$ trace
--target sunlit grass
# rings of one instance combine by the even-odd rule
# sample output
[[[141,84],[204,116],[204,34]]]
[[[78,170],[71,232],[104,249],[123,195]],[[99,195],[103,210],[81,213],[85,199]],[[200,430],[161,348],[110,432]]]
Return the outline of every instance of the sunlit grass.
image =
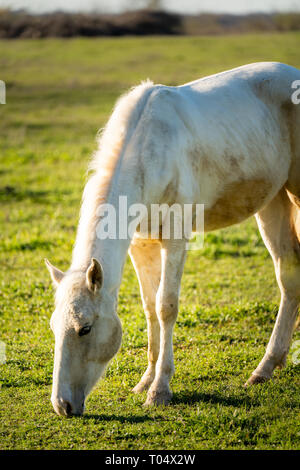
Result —
[[[134,270],[128,260],[120,292],[119,312],[124,332],[122,348],[87,403],[86,416],[63,420],[53,413],[50,400],[54,340],[48,324],[53,307],[53,293],[49,277],[43,262],[45,256],[62,269],[68,268],[75,236],[81,196],[85,181],[88,160],[95,147],[96,132],[106,122],[116,97],[127,88],[148,77],[156,82],[175,85],[212,73],[253,61],[276,60],[300,67],[299,34],[295,34],[198,38],[194,37],[12,41],[0,41],[0,78],[7,83],[7,104],[0,107],[0,338],[7,345],[7,363],[0,366],[0,448],[7,449],[261,449],[297,449],[300,441],[299,412],[299,366],[293,365],[289,354],[287,369],[275,373],[274,381],[246,391],[242,386],[263,355],[278,310],[279,296],[271,260],[259,236],[254,218],[234,227],[206,235],[203,251],[189,253],[181,288],[181,305],[174,337],[176,374],[172,382],[174,397],[171,407],[146,410],[141,406],[146,396],[135,396],[129,392],[139,380],[146,366],[146,325]],[[298,330],[293,339],[300,339]]]

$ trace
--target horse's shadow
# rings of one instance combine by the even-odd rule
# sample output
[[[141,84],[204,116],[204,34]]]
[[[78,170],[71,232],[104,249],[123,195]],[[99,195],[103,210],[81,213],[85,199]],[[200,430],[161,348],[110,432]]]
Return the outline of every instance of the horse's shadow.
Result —
[[[170,406],[183,405],[191,405],[199,403],[203,403],[220,404],[226,406],[240,407],[243,406],[256,406],[257,404],[255,399],[245,394],[240,396],[232,395],[227,395],[219,393],[206,393],[194,391],[182,392],[174,393]],[[136,424],[148,421],[155,421],[157,418],[149,416],[146,409],[145,414],[139,415],[127,416],[112,414],[111,415],[105,414],[85,414],[83,419],[91,419],[99,422],[108,421],[106,422],[114,421],[118,421],[121,423],[125,423]]]
[[[234,395],[228,395],[217,393],[208,393],[193,391],[187,391],[185,392],[174,393],[172,401],[172,404],[176,405],[179,404],[183,404],[190,405],[198,403],[203,403],[221,404],[221,405],[238,407],[248,405],[255,406],[256,402],[254,398],[247,395],[242,394],[238,396]]]
[[[83,417],[86,421],[91,419],[98,422],[108,421],[106,422],[114,421],[118,421],[123,424],[125,423],[136,424],[141,423],[147,421],[152,421],[155,419],[145,414],[146,415],[141,415],[127,416],[112,414],[113,415],[101,414],[84,414]]]

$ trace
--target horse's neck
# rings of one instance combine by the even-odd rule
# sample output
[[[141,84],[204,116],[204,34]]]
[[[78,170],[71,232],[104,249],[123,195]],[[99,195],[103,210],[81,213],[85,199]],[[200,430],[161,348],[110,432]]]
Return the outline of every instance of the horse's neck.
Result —
[[[97,174],[90,179],[85,188],[79,225],[73,255],[71,270],[80,270],[85,271],[88,267],[92,258],[96,258],[102,265],[104,272],[104,285],[110,290],[118,289],[121,279],[123,268],[130,242],[129,238],[123,239],[118,239],[118,222],[117,225],[117,233],[116,239],[109,238],[103,239],[99,236],[99,226],[101,218],[99,208],[103,203],[108,204],[115,208],[117,222],[119,218],[119,195],[126,196],[128,205],[137,199],[134,193],[136,185],[132,184],[127,178],[118,178],[118,175],[114,175],[113,181],[109,181],[109,188],[103,189],[103,182]]]

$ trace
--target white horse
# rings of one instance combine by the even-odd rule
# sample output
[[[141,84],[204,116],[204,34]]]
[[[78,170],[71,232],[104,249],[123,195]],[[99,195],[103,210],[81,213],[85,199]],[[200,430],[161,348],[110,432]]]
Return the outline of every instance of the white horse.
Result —
[[[100,205],[107,202],[118,209],[118,196],[125,195],[129,204],[141,203],[148,207],[152,204],[171,204],[200,203],[205,205],[205,230],[209,231],[240,222],[255,214],[262,237],[273,259],[281,296],[280,310],[265,355],[247,382],[248,386],[271,378],[274,367],[283,367],[288,352],[300,300],[300,226],[298,220],[300,201],[300,107],[292,102],[293,82],[300,79],[300,71],[284,64],[267,62],[251,64],[211,76],[177,87],[154,85],[148,81],[133,89],[118,101],[100,140],[99,149],[93,160],[94,171],[85,188],[77,237],[70,269],[65,273],[46,262],[56,289],[56,307],[51,320],[51,327],[55,335],[55,354],[53,378],[52,405],[59,415],[82,414],[86,397],[103,373],[106,366],[119,349],[122,335],[121,324],[116,312],[119,287],[128,250],[138,276],[148,328],[148,368],[133,392],[148,390],[146,404],[169,404],[172,394],[168,384],[174,372],[172,334],[177,315],[180,285],[186,254],[186,239],[142,238],[136,234],[133,238],[97,238]]]

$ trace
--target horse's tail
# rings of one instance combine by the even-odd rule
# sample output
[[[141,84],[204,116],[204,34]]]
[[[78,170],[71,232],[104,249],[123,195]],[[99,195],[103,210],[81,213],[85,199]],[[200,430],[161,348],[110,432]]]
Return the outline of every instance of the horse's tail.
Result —
[[[98,132],[98,148],[91,161],[89,168],[97,172],[99,169],[102,172],[110,173],[114,168],[120,152],[126,143],[130,139],[131,135],[134,130],[143,110],[149,96],[154,87],[153,81],[148,80],[143,82],[139,85],[131,89],[125,94],[118,99],[111,115],[105,127]]]

